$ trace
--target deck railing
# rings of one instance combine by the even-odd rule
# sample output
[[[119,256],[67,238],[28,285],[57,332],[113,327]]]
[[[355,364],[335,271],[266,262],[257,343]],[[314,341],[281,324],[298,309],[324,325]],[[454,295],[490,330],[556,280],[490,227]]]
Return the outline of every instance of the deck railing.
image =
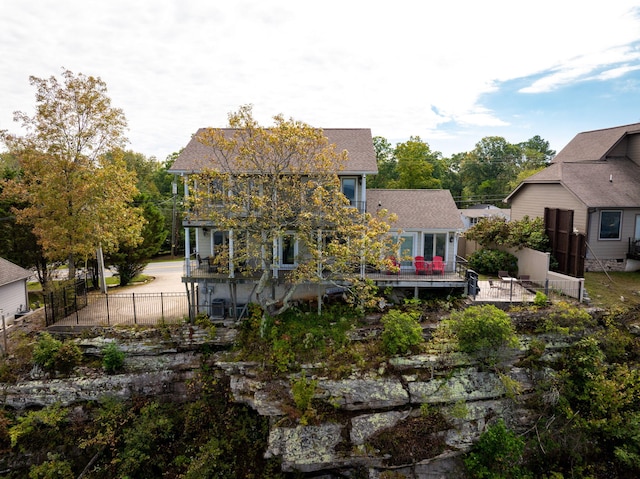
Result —
[[[442,273],[417,274],[415,268],[406,268],[404,267],[397,271],[376,270],[366,269],[364,274],[367,278],[387,281],[408,280],[429,282],[430,281],[449,281],[465,277],[466,266],[457,264],[456,271],[451,270],[445,266],[445,271]],[[216,265],[211,265],[206,258],[199,260],[189,260],[184,262],[184,276],[189,278],[200,279],[215,279],[222,280],[230,277],[228,268],[221,268]],[[260,271],[245,271],[242,267],[238,267],[234,272],[233,277],[237,279],[243,278],[248,279],[260,277]],[[285,266],[277,270],[278,276],[284,276],[292,269]]]

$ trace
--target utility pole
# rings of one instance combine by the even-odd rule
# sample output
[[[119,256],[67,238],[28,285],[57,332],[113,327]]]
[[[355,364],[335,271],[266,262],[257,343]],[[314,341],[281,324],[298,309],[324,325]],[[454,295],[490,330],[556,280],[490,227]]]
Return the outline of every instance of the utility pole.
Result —
[[[104,261],[102,248],[100,244],[97,250],[97,261],[98,265],[99,283],[100,288],[103,294],[107,294],[107,289],[105,273]]]

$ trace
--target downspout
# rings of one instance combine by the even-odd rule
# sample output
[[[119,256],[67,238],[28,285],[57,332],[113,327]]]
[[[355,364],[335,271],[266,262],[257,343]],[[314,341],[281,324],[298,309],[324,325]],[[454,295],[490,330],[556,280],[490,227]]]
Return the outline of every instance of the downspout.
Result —
[[[190,323],[194,324],[196,315],[195,288],[195,284],[191,282],[191,292],[189,291],[188,282],[185,280],[185,286],[187,293]],[[190,249],[191,251],[190,232],[190,228],[185,225],[185,271],[186,277],[191,278]],[[189,197],[189,189],[188,182],[183,177],[184,199],[184,203],[186,204]]]

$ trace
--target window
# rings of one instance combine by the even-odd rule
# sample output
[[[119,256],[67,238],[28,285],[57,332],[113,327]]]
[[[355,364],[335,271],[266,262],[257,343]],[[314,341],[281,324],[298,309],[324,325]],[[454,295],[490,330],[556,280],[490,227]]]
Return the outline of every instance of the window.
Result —
[[[295,265],[296,253],[296,240],[294,234],[287,234],[282,237],[281,248],[281,265]]]
[[[600,223],[599,240],[619,240],[621,237],[621,223],[622,211],[610,211],[604,210],[600,212]]]
[[[416,237],[416,234],[406,235],[406,234],[401,236],[402,242],[400,246],[399,257],[401,266],[410,267],[413,265],[414,249],[414,245]]]
[[[342,178],[341,182],[342,186],[342,193],[349,199],[351,206],[356,205],[356,178]]]
[[[446,259],[446,253],[447,233],[424,233],[424,257],[426,261],[432,261],[434,256],[440,256],[444,259]]]

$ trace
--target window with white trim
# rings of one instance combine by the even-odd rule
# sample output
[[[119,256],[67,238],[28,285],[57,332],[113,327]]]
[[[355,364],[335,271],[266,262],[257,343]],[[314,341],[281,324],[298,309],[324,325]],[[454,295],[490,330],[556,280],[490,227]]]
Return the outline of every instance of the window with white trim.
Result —
[[[294,234],[284,234],[281,240],[280,255],[280,263],[283,265],[292,266],[296,264],[297,248],[297,243],[296,238]]]
[[[447,233],[424,233],[424,245],[423,254],[426,261],[432,261],[435,256],[440,256],[446,260],[446,253]]]
[[[621,239],[621,227],[622,211],[616,210],[602,210],[600,213],[600,219],[599,240],[617,240]]]

